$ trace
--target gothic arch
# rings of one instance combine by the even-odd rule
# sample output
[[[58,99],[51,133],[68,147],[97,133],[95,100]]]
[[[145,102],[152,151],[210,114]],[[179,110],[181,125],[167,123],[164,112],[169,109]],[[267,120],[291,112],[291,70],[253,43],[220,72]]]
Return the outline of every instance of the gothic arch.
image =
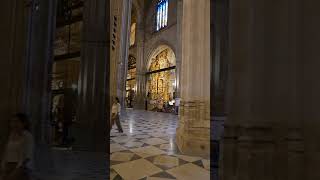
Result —
[[[146,54],[144,62],[144,67],[145,69],[143,70],[147,71],[147,69],[149,66],[151,58],[155,55],[160,51],[166,48],[168,48],[172,50],[174,55],[175,55],[175,61],[176,59],[176,51],[175,46],[174,46],[170,43],[166,41],[162,40],[158,41],[151,47],[153,48],[150,48]]]
[[[138,26],[141,26],[143,21],[142,16],[143,18],[143,13],[144,11],[142,5],[137,1],[139,0],[133,0],[132,3],[132,10],[136,13],[137,23]]]

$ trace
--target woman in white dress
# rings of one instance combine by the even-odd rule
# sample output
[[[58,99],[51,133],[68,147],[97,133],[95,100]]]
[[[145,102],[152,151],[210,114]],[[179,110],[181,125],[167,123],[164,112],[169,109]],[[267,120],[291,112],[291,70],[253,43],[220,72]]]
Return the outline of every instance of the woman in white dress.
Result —
[[[33,152],[33,137],[30,132],[30,125],[27,116],[24,114],[16,114],[13,118],[10,123],[10,133],[4,153],[1,164],[1,173],[3,180],[30,180],[30,173],[32,168]]]

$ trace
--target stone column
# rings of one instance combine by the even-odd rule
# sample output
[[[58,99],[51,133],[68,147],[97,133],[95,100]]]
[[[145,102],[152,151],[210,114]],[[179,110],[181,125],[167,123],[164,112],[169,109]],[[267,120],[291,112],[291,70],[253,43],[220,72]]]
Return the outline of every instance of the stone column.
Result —
[[[178,0],[177,3],[177,42],[176,59],[176,98],[180,98],[180,88],[181,71],[182,55],[182,41],[181,37],[182,27],[183,7],[183,3],[182,0]]]
[[[0,45],[0,79],[1,83],[0,94],[0,114],[1,118],[0,123],[0,160],[2,154],[3,148],[7,138],[9,123],[12,113],[24,110],[23,92],[26,88],[24,78],[26,74],[25,68],[26,64],[25,58],[28,21],[30,7],[25,6],[23,1],[6,0],[1,2],[0,10],[1,14],[0,18],[1,22]]]
[[[300,0],[295,3],[297,16],[291,18],[291,22],[296,24],[295,28],[296,28],[299,35],[295,40],[297,41],[297,47],[290,52],[297,54],[298,58],[297,57],[298,62],[296,68],[298,80],[297,86],[298,92],[297,100],[298,99],[297,111],[301,115],[297,116],[298,121],[297,125],[300,129],[296,129],[303,132],[303,139],[299,138],[297,142],[304,142],[305,151],[300,151],[299,156],[306,155],[299,167],[304,174],[303,178],[307,180],[315,180],[320,178],[320,172],[317,167],[320,161],[320,152],[319,154],[320,145],[319,141],[320,137],[320,123],[319,119],[320,115],[319,107],[320,97],[319,70],[320,64],[319,57],[320,59],[319,49],[317,48],[320,37],[320,24],[317,20],[320,14],[320,11],[317,10],[320,4],[320,1],[304,0]],[[290,142],[295,142],[293,138]],[[295,156],[298,153],[294,153]],[[293,170],[288,172],[294,172]]]
[[[216,0],[211,0],[211,5],[212,9],[211,14],[211,27],[212,33],[211,52],[213,52],[214,56],[211,56],[212,62],[212,92],[211,98],[215,100],[212,101],[213,111],[214,116],[225,116],[226,106],[225,100],[226,92],[226,86],[228,70],[228,14],[228,1]]]
[[[223,142],[223,157],[221,161],[222,170],[220,176],[222,180],[265,180],[288,179],[298,180],[304,178],[304,147],[301,126],[303,119],[300,115],[298,102],[297,79],[298,75],[297,54],[300,48],[298,39],[299,33],[296,29],[301,26],[297,15],[300,4],[295,1],[279,0],[276,7],[271,1],[265,0],[259,1],[242,0],[230,2],[230,61],[231,65],[230,78],[230,87],[228,111]]]
[[[144,27],[141,19],[138,19],[137,26],[136,42],[137,48],[137,53],[136,76],[137,90],[135,100],[134,108],[137,109],[145,109],[146,97],[146,70],[144,58]]]
[[[49,135],[50,130],[49,123],[49,108],[50,100],[49,89],[50,85],[49,80],[49,72],[52,59],[52,39],[55,16],[55,1],[47,1],[43,0],[31,1],[3,1],[1,7],[2,17],[1,21],[3,26],[1,37],[1,64],[0,77],[3,84],[1,91],[0,113],[1,117],[0,137],[0,146],[6,138],[8,130],[8,123],[13,113],[21,112],[27,114],[30,118],[32,125],[32,131],[37,145],[36,150],[42,145],[47,145],[49,141]],[[37,160],[38,154],[35,155]]]
[[[112,48],[110,48],[110,95],[111,97],[115,97],[118,95],[117,91],[118,87],[117,82],[118,84],[118,75],[117,73],[119,68],[120,50],[120,44],[121,44],[119,39],[121,38],[121,19],[122,5],[122,1],[114,0],[110,2],[111,11],[111,15],[110,19],[111,25],[110,23],[111,32],[110,36],[112,43]]]
[[[210,0],[201,0],[197,1],[191,0],[183,0],[183,7],[182,30],[182,53],[181,82],[181,101],[179,122],[179,126],[177,130],[177,143],[179,148],[182,152],[187,154],[209,156],[210,152]]]
[[[33,130],[36,142],[45,146],[49,144],[52,139],[51,136],[50,108],[51,102],[51,76],[53,56],[53,41],[56,18],[55,19],[56,9],[56,1],[51,1],[40,0],[32,2],[30,12],[27,45],[26,60],[27,66],[25,67],[27,72],[25,79],[28,88],[25,91],[25,110],[28,115],[29,113],[30,118],[33,123]]]
[[[118,61],[117,91],[117,95],[120,100],[122,107],[125,107],[126,89],[126,84],[128,67],[129,47],[130,36],[131,18],[131,10],[132,4],[131,0],[123,0],[122,2],[121,23],[120,42],[120,55]]]
[[[27,1],[11,1],[4,4],[5,9],[3,11],[7,19],[3,21],[4,23],[4,34],[7,34],[1,42],[6,42],[2,47],[4,57],[1,65],[3,76],[5,85],[3,90],[8,89],[9,93],[0,93],[5,96],[2,101],[6,103],[1,107],[6,110],[2,117],[8,121],[13,113],[22,112],[28,114],[32,122],[33,132],[38,143],[44,143],[47,141],[46,134],[48,122],[49,108],[48,104],[49,98],[49,73],[51,58],[51,48],[52,32],[54,23],[53,12],[55,5],[55,1],[43,1],[40,0],[27,3]],[[7,127],[7,123],[1,127]],[[10,22],[7,21],[9,17]]]
[[[109,101],[109,63],[110,58],[109,53],[109,13],[109,1],[92,0],[90,1],[85,1],[84,7],[83,36],[82,42],[81,65],[79,84],[79,97],[78,120],[74,126],[73,134],[75,135],[75,148],[85,150],[105,152],[110,149],[107,146],[108,131],[110,118],[109,113],[110,106]]]

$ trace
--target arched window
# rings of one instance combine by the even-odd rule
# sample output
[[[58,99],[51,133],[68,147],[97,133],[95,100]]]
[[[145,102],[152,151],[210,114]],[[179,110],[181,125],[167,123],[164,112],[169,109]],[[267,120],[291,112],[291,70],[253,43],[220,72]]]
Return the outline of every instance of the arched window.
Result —
[[[168,0],[159,0],[157,5],[156,12],[156,31],[158,31],[163,28],[167,26],[168,20]]]

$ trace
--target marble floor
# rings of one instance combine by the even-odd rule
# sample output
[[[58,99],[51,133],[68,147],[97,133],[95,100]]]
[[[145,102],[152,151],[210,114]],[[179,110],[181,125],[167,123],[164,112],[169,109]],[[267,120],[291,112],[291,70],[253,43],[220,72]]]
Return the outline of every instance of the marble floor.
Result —
[[[170,180],[174,179],[185,180],[210,180],[210,159],[205,157],[198,157],[185,155],[180,153],[176,145],[175,136],[178,121],[178,117],[172,114],[142,111],[132,110],[126,110],[126,112],[122,114],[121,119],[124,132],[123,134],[117,132],[116,126],[112,127],[115,128],[111,131],[110,148],[110,180]]]

